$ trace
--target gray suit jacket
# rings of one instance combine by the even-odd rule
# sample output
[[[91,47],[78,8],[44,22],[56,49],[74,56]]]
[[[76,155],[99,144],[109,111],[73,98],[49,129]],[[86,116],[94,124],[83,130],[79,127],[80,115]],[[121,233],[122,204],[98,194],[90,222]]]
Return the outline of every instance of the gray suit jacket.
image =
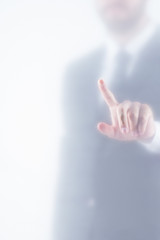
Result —
[[[98,99],[99,93],[97,85],[97,81],[101,73],[104,56],[104,48],[98,49],[81,59],[72,64],[65,75],[63,101],[64,105],[63,110],[67,133],[61,142],[60,164],[61,168],[56,211],[56,220],[55,224],[56,232],[56,240],[160,240],[160,155],[151,153],[145,149],[137,142],[122,142],[110,139],[99,133],[96,127],[99,121],[110,121],[109,112],[105,103],[101,105]],[[124,100],[138,101],[149,104],[154,111],[155,119],[160,121],[160,32],[158,29],[157,32],[141,52],[134,71],[126,85],[119,88],[115,95],[120,102]]]

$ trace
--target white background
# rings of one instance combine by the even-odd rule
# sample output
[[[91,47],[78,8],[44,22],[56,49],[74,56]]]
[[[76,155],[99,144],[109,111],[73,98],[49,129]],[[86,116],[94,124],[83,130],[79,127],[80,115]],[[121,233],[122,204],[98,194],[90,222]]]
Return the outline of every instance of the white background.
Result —
[[[54,204],[58,175],[58,154],[59,140],[62,133],[61,112],[60,104],[61,82],[60,80],[67,63],[73,59],[100,44],[104,36],[104,30],[94,8],[94,0],[72,1],[74,0],[29,0],[25,1],[7,0],[1,0],[0,5],[0,147],[0,240],[48,240],[52,239],[54,230],[53,221],[54,211],[55,205]],[[152,8],[152,13],[155,18],[159,15],[158,0]]]

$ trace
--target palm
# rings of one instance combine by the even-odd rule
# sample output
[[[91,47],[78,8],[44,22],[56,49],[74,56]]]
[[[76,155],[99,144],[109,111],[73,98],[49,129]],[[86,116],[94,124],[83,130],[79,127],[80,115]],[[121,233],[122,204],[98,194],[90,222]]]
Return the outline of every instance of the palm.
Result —
[[[154,136],[155,132],[154,120],[153,117],[152,112],[149,106],[145,104],[141,104],[137,102],[134,102],[126,101],[122,103],[118,103],[112,92],[107,89],[105,85],[103,80],[99,80],[98,83],[99,88],[102,95],[105,101],[109,108],[111,116],[112,121],[112,125],[108,125],[108,124],[103,122],[99,123],[97,127],[100,132],[105,135],[111,138],[113,138],[117,140],[126,141],[141,140],[151,138]]]

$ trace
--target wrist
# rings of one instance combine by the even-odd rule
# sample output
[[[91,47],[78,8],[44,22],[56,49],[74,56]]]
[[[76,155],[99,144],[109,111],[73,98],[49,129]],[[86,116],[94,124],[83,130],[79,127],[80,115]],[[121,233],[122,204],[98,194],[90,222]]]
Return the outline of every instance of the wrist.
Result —
[[[155,121],[154,126],[154,128],[152,136],[147,138],[140,139],[141,142],[146,143],[151,143],[154,139],[156,136],[157,130],[158,126],[157,128],[157,124]]]

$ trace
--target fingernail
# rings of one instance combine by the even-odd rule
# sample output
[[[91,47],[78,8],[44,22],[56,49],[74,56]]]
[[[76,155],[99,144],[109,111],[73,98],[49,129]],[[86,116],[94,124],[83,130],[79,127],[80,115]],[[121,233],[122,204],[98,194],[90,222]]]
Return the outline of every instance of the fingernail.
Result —
[[[128,133],[128,128],[123,128],[125,127],[121,128],[122,133]]]
[[[103,84],[103,80],[101,78],[99,81],[100,84]]]
[[[106,127],[102,124],[99,124],[98,127],[102,132],[105,128]]]
[[[132,132],[132,136],[134,137],[137,137],[138,135],[138,133],[134,132]]]
[[[137,132],[139,134],[137,135],[142,135],[142,132],[139,128]]]

